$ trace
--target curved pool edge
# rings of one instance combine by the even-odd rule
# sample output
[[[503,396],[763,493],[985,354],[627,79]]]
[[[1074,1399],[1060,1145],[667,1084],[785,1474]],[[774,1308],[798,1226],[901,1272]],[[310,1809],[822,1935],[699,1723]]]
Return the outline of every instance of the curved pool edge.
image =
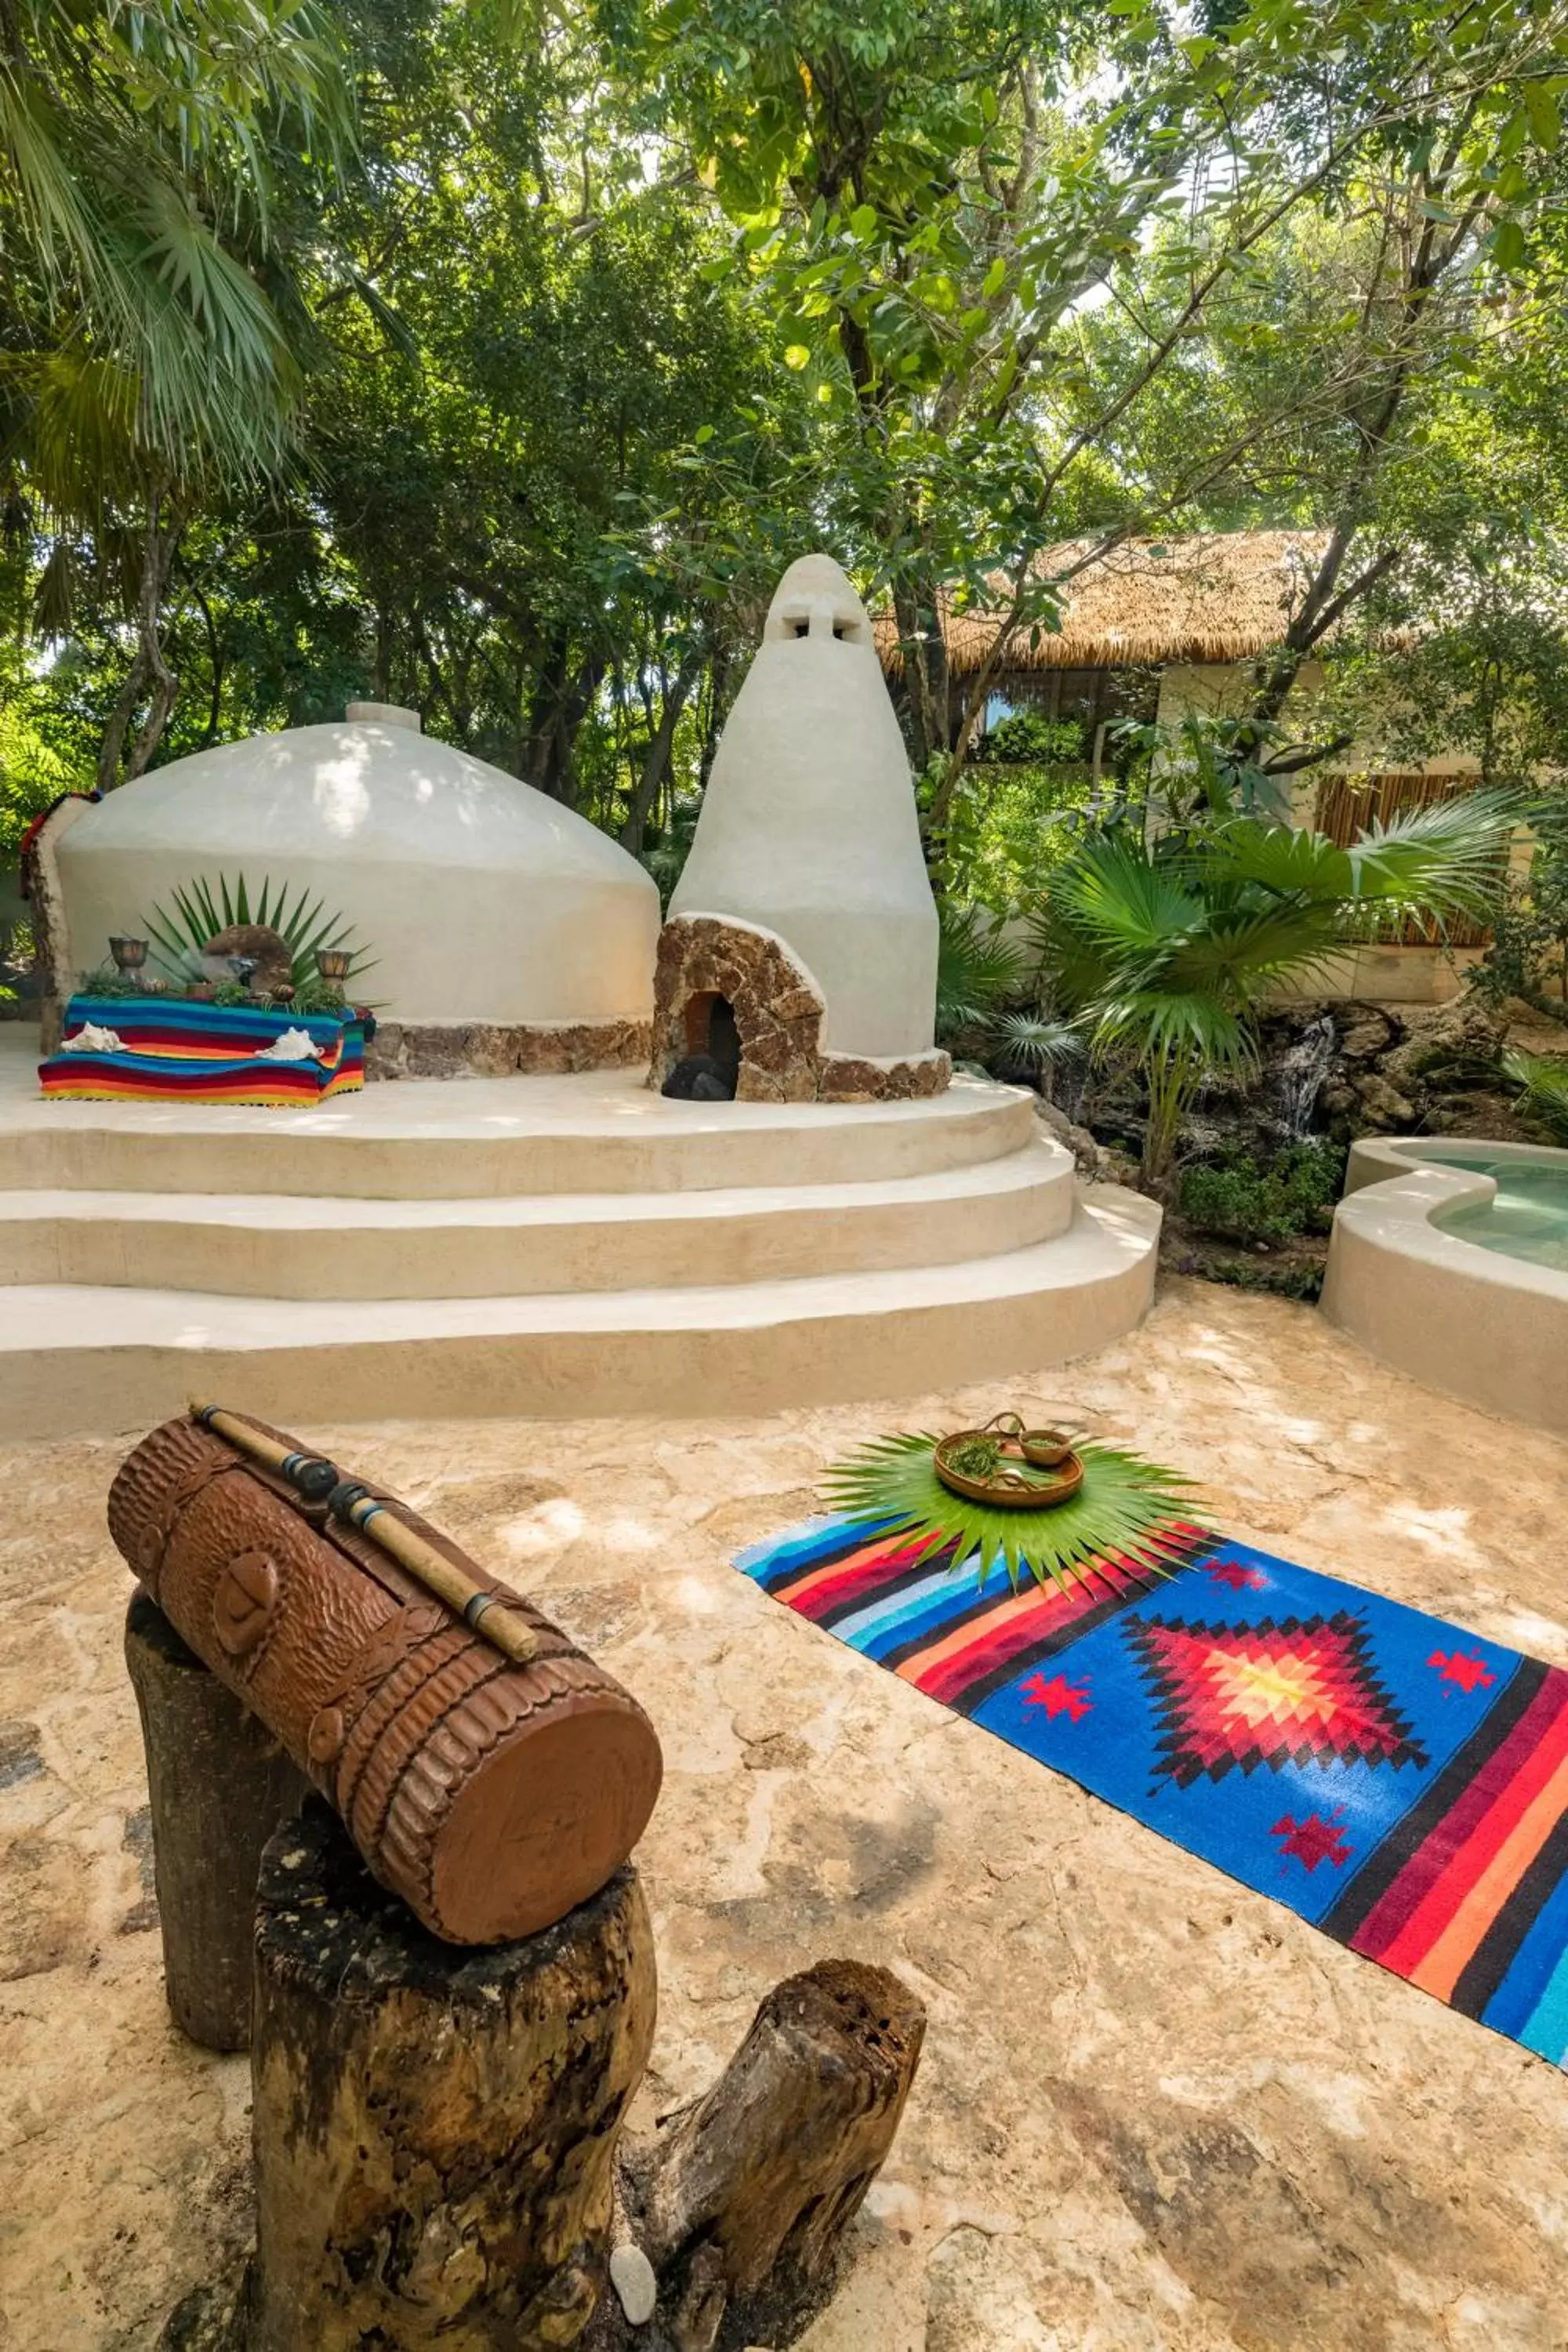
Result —
[[[1444,1172],[1470,1176],[1478,1172],[1447,1161],[1445,1154],[1471,1155],[1483,1151],[1496,1163],[1559,1169],[1568,1175],[1568,1150],[1527,1143],[1489,1140],[1484,1138],[1398,1137],[1375,1136],[1352,1142],[1343,1189],[1346,1196],[1415,1169],[1437,1169]]]
[[[1326,1318],[1374,1355],[1424,1385],[1494,1413],[1568,1436],[1568,1273],[1517,1259],[1449,1234],[1432,1223],[1435,1214],[1466,1202],[1482,1202],[1495,1196],[1495,1181],[1479,1172],[1415,1163],[1389,1138],[1354,1146],[1364,1171],[1336,1209],[1321,1307]],[[1498,1148],[1496,1157],[1542,1158],[1531,1147]],[[1422,1139],[1405,1139],[1413,1150],[1427,1148]]]

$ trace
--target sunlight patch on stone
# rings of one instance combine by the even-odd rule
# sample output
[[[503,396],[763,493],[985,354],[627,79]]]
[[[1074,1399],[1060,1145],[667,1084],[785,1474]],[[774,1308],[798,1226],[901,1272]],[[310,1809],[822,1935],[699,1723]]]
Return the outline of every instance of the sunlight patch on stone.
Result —
[[[588,1522],[581,1507],[566,1496],[549,1497],[529,1512],[501,1525],[497,1531],[498,1539],[514,1555],[545,1553],[578,1538],[585,1531]]]

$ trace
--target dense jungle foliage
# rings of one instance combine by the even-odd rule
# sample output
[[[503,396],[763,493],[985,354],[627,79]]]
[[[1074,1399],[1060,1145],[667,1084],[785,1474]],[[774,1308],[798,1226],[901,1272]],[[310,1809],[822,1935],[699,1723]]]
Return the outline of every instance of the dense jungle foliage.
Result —
[[[1139,1057],[1177,1122],[1198,1066],[1243,1053],[1258,993],[1366,914],[1463,910],[1496,865],[1497,812],[1371,869],[1296,870],[1268,830],[1296,780],[1352,740],[1393,765],[1458,748],[1498,789],[1552,773],[1568,709],[1568,430],[1562,402],[1568,0],[864,0],[853,12],[809,0],[0,0],[0,858],[50,799],[249,731],[335,715],[356,694],[415,705],[428,728],[583,811],[672,880],[770,586],[791,554],[826,544],[899,626],[911,770],[940,893],[952,908],[1056,909],[1054,970],[1029,972],[1019,1048],[1047,1058],[1057,1018]],[[1064,593],[1131,538],[1260,525],[1312,527],[1319,551],[1236,709],[1178,742],[1124,727],[1095,751],[1069,726],[985,723],[994,678],[1055,625]],[[1500,930],[1500,985],[1544,988],[1563,952],[1561,824]],[[939,614],[984,598],[1004,619],[979,673],[951,677]],[[1175,778],[1192,788],[1177,829],[1199,859],[1177,877],[1163,818]]]

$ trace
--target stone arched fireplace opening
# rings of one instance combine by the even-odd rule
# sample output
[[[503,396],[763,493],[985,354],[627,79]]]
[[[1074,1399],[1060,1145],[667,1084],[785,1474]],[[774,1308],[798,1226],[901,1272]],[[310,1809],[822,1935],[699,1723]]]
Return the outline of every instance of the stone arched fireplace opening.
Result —
[[[655,984],[654,1056],[649,1082],[665,1093],[700,1099],[811,1100],[817,1093],[823,1001],[810,976],[776,935],[752,925],[698,914],[671,920],[661,932]]]
[[[648,1083],[656,1090],[684,1098],[778,1102],[867,1101],[935,1095],[947,1086],[952,1064],[941,1050],[885,1062],[823,1051],[826,1003],[815,978],[775,932],[735,919],[695,913],[672,917],[660,933],[655,980],[654,1048]]]
[[[735,1098],[741,1071],[742,1047],[739,1024],[732,1002],[717,989],[694,993],[687,1002],[683,1022],[687,1061],[700,1064],[724,1098]],[[664,1082],[668,1089],[675,1073]]]

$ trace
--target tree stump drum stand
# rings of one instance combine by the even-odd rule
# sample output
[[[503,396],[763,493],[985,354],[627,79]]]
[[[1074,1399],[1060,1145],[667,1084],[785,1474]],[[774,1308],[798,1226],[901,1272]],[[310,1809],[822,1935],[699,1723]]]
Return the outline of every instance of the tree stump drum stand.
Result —
[[[195,1655],[146,1594],[139,1591],[131,1602],[125,1630],[125,1654],[141,1716],[153,1825],[153,1864],[168,2004],[177,2024],[193,2041],[219,2053],[249,2047],[256,1890],[261,1852],[275,1828],[296,1815],[310,1786],[266,1727]]]
[[[768,1993],[735,2057],[710,2093],[668,2120],[652,2143],[627,2142],[620,2127],[648,2057],[658,2001],[651,1928],[636,1872],[629,1865],[563,1921],[528,1939],[484,1948],[445,1946],[372,1878],[332,1812],[314,1796],[267,1844],[257,1894],[252,2090],[257,2245],[243,2271],[187,2295],[164,2328],[163,2352],[537,2352],[574,2344],[584,2352],[725,2352],[790,2343],[831,2294],[846,2257],[846,2233],[893,2139],[919,2058],[925,2020],[920,2002],[888,1970],[851,1961],[821,1962]]]
[[[348,1828],[309,1783],[234,1686],[251,1693],[223,1631],[236,1616],[220,1561],[264,1530],[273,1556],[302,1543],[266,1487],[254,1512],[221,1461],[195,1461],[182,1439],[174,1510],[185,1551],[171,1554],[152,1440],[119,1507],[122,1547],[163,1571],[182,1606],[182,1633],[217,1631],[211,1674],[144,1592],[132,1601],[125,1643],[144,1729],[169,2004],[183,2030],[216,2050],[250,2046],[257,2240],[244,2272],[189,2294],[166,2324],[169,2352],[531,2352],[576,2344],[584,2352],[724,2352],[790,2343],[833,2290],[849,2225],[893,2139],[920,2055],[925,2016],[919,2001],[884,1969],[827,1960],[773,1989],[721,2081],[641,2147],[623,2139],[623,2117],[648,2060],[657,2001],[651,1928],[635,1868],[624,1861],[550,1924],[506,1941],[447,1941],[421,1918],[362,1811]],[[642,1711],[526,1602],[508,1594],[560,1696],[637,1729]],[[333,1743],[298,1741],[295,1759],[341,1799]],[[460,1779],[471,1761],[459,1742],[444,1757],[437,1726],[410,1755]],[[443,1674],[468,1644],[418,1618],[414,1628]],[[570,1789],[542,1747],[542,1799],[552,1815],[571,1805]],[[244,1599],[268,1588],[249,1549]],[[470,1854],[469,1903],[489,1900]],[[262,1692],[282,1725],[295,1728],[287,1705]]]
[[[509,1945],[461,1949],[441,1944],[373,1880],[330,1811],[315,1801],[267,1848],[258,1892],[252,2095],[258,2242],[246,2313],[251,2352],[359,2352],[363,2345],[489,2352],[577,2343],[605,2294],[612,2231],[617,2125],[645,2068],[656,2018],[656,1981],[650,1923],[636,1873],[627,1866],[558,1926]]]

